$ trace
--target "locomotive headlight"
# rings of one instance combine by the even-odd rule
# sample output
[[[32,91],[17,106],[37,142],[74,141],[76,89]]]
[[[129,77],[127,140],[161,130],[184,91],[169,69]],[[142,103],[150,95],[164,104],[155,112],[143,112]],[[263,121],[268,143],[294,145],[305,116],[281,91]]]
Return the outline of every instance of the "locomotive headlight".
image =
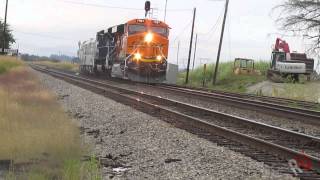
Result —
[[[159,55],[155,58],[159,61],[163,60],[161,59],[163,58]]]
[[[141,59],[141,54],[140,53],[136,53],[135,55],[134,53],[134,59],[139,60]]]
[[[146,34],[145,38],[145,42],[149,43],[152,42],[153,38],[153,34],[150,32]]]

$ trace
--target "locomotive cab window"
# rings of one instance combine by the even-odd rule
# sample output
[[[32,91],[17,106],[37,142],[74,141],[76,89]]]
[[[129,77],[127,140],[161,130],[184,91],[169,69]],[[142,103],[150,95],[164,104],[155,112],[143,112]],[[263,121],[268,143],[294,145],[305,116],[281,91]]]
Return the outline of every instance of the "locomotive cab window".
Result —
[[[146,28],[144,25],[129,25],[128,31],[129,35],[135,34],[139,33],[146,32],[147,29]]]
[[[151,27],[151,31],[157,34],[167,37],[168,35],[168,29],[163,27]]]

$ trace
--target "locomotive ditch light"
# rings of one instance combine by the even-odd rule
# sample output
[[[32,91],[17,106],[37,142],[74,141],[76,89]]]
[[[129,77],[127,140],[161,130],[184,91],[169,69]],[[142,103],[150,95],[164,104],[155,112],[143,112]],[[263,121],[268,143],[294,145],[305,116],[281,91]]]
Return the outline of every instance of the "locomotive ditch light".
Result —
[[[140,53],[136,53],[135,55],[134,53],[134,59],[138,60],[138,62],[141,58],[141,54]]]
[[[149,31],[146,35],[144,40],[146,40],[144,41],[148,43],[152,42],[153,38],[153,34],[150,32]]]
[[[155,58],[159,61],[163,60],[162,59],[162,56],[159,55]]]

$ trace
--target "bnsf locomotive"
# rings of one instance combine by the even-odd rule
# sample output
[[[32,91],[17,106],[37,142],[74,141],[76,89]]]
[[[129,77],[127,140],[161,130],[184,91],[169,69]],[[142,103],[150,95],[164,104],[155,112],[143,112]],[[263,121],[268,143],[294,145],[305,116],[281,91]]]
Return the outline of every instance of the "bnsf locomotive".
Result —
[[[79,44],[80,72],[86,72],[95,73],[100,71],[105,72],[111,76],[140,82],[155,83],[161,82],[165,80],[167,67],[169,26],[162,21],[149,19],[135,19],[122,24],[98,32],[94,41],[93,39]]]

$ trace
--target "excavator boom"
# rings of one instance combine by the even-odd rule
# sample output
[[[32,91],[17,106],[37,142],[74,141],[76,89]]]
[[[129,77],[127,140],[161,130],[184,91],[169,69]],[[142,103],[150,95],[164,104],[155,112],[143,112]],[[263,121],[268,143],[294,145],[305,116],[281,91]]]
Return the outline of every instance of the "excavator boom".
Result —
[[[285,41],[279,38],[276,39],[275,49],[273,50],[278,51],[283,50],[283,52],[288,53],[290,53],[290,49],[289,44]]]

